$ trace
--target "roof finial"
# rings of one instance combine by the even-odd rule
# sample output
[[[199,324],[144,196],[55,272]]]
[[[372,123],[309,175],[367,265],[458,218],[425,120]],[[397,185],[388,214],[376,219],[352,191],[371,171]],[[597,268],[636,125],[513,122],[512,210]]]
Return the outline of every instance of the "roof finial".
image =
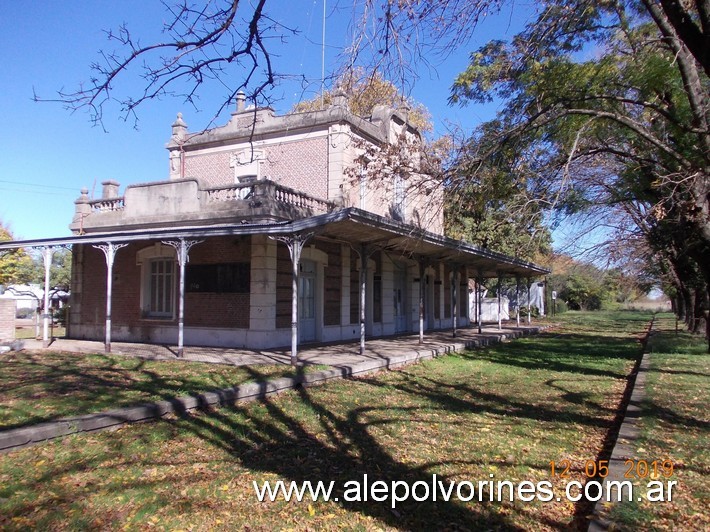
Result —
[[[339,107],[347,109],[348,107],[348,97],[345,91],[341,88],[337,88],[333,93],[332,102],[332,106]]]
[[[185,136],[187,130],[187,126],[182,117],[182,113],[177,113],[177,117],[175,121],[172,125],[172,136],[177,139],[183,140]]]

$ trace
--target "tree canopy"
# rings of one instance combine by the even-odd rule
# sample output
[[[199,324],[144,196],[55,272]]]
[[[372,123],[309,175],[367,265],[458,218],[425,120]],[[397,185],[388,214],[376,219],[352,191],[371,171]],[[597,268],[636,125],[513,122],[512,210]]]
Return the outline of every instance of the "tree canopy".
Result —
[[[351,71],[347,71],[336,80],[334,88],[325,90],[311,99],[300,102],[294,106],[293,111],[300,112],[316,110],[326,108],[332,104],[334,96],[340,93],[346,96],[349,110],[357,116],[366,117],[371,116],[374,108],[378,105],[386,105],[405,112],[411,125],[415,126],[422,134],[432,131],[431,115],[424,105],[402,94],[400,90],[391,82],[383,78],[379,71],[367,72],[363,69],[358,68]]]
[[[7,285],[7,284],[26,283],[30,282],[33,277],[31,273],[34,264],[32,258],[22,249],[14,251],[6,252],[0,255],[0,284]],[[0,241],[5,241],[14,240],[14,236],[9,228],[0,222]]]
[[[44,281],[44,262],[40,255],[33,255],[21,248],[7,252],[0,256],[0,284],[37,284],[42,285]],[[69,289],[71,282],[71,252],[65,249],[56,249],[53,254],[50,270],[50,287],[60,287],[65,290]],[[15,240],[11,230],[0,222],[0,241]]]
[[[445,181],[445,227],[447,236],[467,241],[477,246],[531,261],[540,262],[551,252],[551,235],[544,218],[544,210],[535,202],[529,200],[525,176],[512,168],[503,168],[488,164],[479,164],[474,168],[468,167],[465,161],[459,161],[450,171],[453,175]]]
[[[702,273],[704,299],[710,282],[710,85],[707,73],[707,53],[694,45],[698,33],[707,42],[708,3],[606,1],[543,1],[537,17],[509,42],[493,40],[471,54],[470,65],[455,81],[450,98],[451,104],[463,104],[501,99],[506,103],[495,120],[479,127],[459,161],[465,167],[514,169],[515,179],[526,183],[519,188],[531,203],[557,213],[558,219],[571,214],[586,220],[585,228],[606,227],[607,239],[602,247],[609,257],[621,254],[627,241],[641,238],[648,262],[664,262],[672,283],[680,291],[687,291],[684,281],[693,269]],[[484,173],[485,178],[495,180],[497,175]],[[681,9],[685,22],[676,18]]]

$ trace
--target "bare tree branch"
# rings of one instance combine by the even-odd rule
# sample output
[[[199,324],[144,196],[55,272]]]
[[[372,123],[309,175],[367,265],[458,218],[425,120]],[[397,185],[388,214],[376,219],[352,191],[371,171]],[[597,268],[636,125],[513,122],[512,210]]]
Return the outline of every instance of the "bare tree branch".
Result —
[[[109,41],[118,44],[118,51],[100,51],[100,60],[91,65],[92,74],[89,81],[74,91],[60,91],[57,98],[46,100],[35,95],[36,101],[59,101],[69,110],[88,110],[92,122],[103,126],[105,108],[112,103],[118,105],[123,119],[132,118],[137,121],[136,109],[146,102],[167,95],[180,96],[187,102],[195,106],[202,85],[208,82],[219,82],[228,90],[214,112],[213,121],[241,89],[247,91],[250,98],[256,102],[268,100],[267,89],[273,86],[278,77],[264,39],[273,35],[295,34],[296,30],[277,23],[264,12],[266,0],[260,0],[253,6],[239,0],[209,0],[197,9],[186,1],[174,6],[165,4],[171,18],[164,26],[165,40],[143,46],[133,36],[129,28],[123,24],[117,31],[106,31]],[[130,75],[139,75],[144,81],[143,88],[138,95],[126,94],[119,88],[119,82]]]

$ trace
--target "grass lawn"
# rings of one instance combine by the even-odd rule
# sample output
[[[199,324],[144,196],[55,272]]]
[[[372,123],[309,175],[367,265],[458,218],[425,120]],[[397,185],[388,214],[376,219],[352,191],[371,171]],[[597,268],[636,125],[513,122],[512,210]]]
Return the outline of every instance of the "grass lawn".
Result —
[[[112,432],[78,435],[0,456],[0,529],[130,529],[154,527],[160,530],[269,529],[533,529],[552,530],[585,526],[590,504],[565,501],[499,503],[472,501],[401,502],[393,509],[390,501],[344,502],[346,482],[362,479],[429,483],[434,473],[446,485],[452,481],[551,481],[557,495],[563,495],[561,478],[551,478],[550,461],[571,460],[570,479],[584,481],[584,462],[598,459],[626,385],[626,378],[640,350],[638,340],[651,316],[643,313],[569,313],[558,317],[562,326],[547,333],[490,348],[450,355],[396,371],[289,392],[273,399],[132,426]],[[267,480],[336,482],[333,493],[340,501],[258,502],[252,484]]]
[[[32,326],[24,326],[16,328],[16,339],[20,340],[25,339],[34,339],[37,337],[36,332],[36,328],[33,324]],[[63,326],[55,325],[50,330],[51,336],[55,338],[63,338],[66,334],[66,330]],[[40,322],[39,334],[38,338],[42,338],[43,332],[43,324]]]
[[[27,425],[61,417],[92,413],[147,401],[159,400],[233,386],[237,384],[294,374],[291,367],[282,365],[259,365],[238,367],[197,363],[184,361],[151,361],[117,355],[90,355],[67,353],[25,351],[3,355],[0,359],[0,430]]]
[[[708,391],[710,387],[710,356],[707,352],[707,343],[702,336],[695,336],[682,332],[675,337],[675,319],[667,317],[657,320],[650,343],[651,355],[646,400],[643,406],[643,431],[636,450],[639,459],[650,463],[654,460],[671,460],[674,466],[672,479],[678,482],[671,502],[651,502],[647,500],[628,502],[615,506],[612,515],[620,527],[628,529],[673,530],[681,527],[690,530],[710,530],[710,513],[707,508],[710,501],[710,419],[708,413]]]

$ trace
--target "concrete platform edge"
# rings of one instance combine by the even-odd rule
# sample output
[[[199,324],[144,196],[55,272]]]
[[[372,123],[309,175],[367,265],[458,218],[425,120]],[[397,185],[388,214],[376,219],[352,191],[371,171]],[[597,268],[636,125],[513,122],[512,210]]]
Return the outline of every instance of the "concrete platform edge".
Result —
[[[630,386],[632,386],[632,390],[616,440],[609,461],[609,473],[601,482],[604,492],[612,496],[608,500],[605,496],[596,502],[590,523],[587,532],[601,532],[615,529],[615,524],[606,517],[613,505],[618,504],[617,499],[619,482],[625,481],[624,475],[627,469],[626,461],[635,457],[635,442],[640,437],[642,404],[646,395],[646,379],[650,363],[650,353],[648,347],[648,342],[653,330],[655,319],[654,315],[643,342],[643,349],[640,360],[631,376]]]

